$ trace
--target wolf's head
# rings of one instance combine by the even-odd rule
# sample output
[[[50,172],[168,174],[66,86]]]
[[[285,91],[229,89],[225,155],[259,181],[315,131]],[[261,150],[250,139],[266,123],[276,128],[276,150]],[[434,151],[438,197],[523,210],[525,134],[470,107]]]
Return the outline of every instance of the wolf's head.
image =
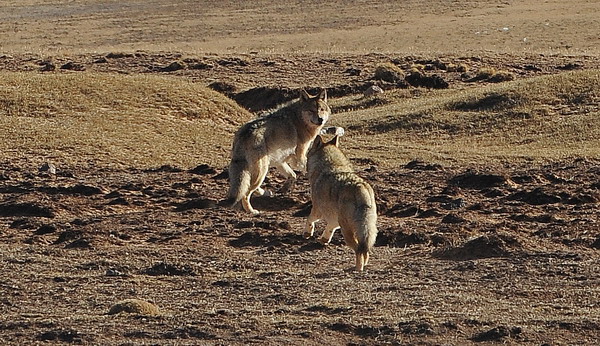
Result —
[[[333,137],[330,141],[326,142],[323,141],[323,137],[321,135],[317,135],[310,148],[307,154],[307,157],[310,157],[325,149],[328,145],[329,146],[339,147],[339,138],[337,135]]]
[[[330,140],[324,143],[322,136],[318,135],[313,142],[312,145],[307,154],[307,168],[309,179],[316,174],[322,174],[326,171],[347,172],[351,172],[353,171],[351,163],[340,149],[339,146],[339,136],[335,136]]]
[[[301,105],[301,115],[303,122],[312,127],[322,127],[328,120],[331,114],[331,110],[327,103],[327,94],[325,89],[322,89],[317,96],[312,96],[304,90],[301,91],[300,99]]]

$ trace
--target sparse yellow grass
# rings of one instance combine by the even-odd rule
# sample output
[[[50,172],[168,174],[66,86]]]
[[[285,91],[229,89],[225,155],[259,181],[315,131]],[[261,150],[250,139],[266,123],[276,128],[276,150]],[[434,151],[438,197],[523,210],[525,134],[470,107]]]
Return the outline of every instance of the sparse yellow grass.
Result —
[[[142,168],[155,167],[167,164],[187,168],[203,163],[220,166],[227,163],[234,131],[239,125],[253,117],[233,101],[205,87],[181,79],[144,75],[133,76],[112,74],[74,73],[57,73],[47,74],[2,72],[0,76],[0,160],[26,159],[34,164],[50,161],[58,165],[82,166],[137,167]]]
[[[254,116],[220,94],[186,80],[145,75],[134,76],[110,74],[72,73],[2,73],[0,87],[0,160],[24,159],[36,165],[48,160],[58,165],[150,168],[168,164],[188,169],[203,162],[220,168],[227,165],[234,132],[242,124]],[[332,124],[344,126],[347,131],[342,145],[351,157],[367,158],[384,167],[396,167],[416,158],[446,164],[497,164],[506,161],[543,161],[571,157],[600,157],[600,70],[588,70],[459,90],[453,89],[429,91],[412,89],[396,91],[377,96],[377,102],[366,105],[357,95],[331,100],[332,106],[341,111],[333,115]],[[358,109],[346,112],[342,109]]]
[[[159,308],[155,305],[146,301],[138,299],[125,299],[115,304],[110,308],[108,313],[109,315],[118,314],[123,312],[128,313],[139,315],[150,316],[157,316],[161,314]]]
[[[497,70],[494,68],[489,68],[485,67],[478,70],[474,79],[479,80],[485,80],[491,82],[498,82],[511,81],[515,79],[515,77],[513,73],[509,71],[503,70]]]
[[[402,90],[378,96],[385,99],[379,107],[335,115],[334,121],[348,130],[342,144],[352,157],[370,158],[382,166],[395,167],[415,158],[446,164],[489,164],[506,162],[544,161],[570,157],[600,157],[600,89],[600,70],[589,70],[515,81],[474,89],[429,91],[418,97],[412,97],[409,92]],[[349,97],[333,101],[333,106],[340,107],[357,102],[355,98]]]

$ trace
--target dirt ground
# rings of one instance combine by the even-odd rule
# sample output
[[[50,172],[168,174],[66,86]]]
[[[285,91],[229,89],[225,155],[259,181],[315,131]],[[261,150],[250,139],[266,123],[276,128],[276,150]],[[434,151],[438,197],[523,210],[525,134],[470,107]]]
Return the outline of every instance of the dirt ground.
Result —
[[[291,195],[256,199],[254,205],[264,213],[257,217],[215,206],[228,186],[220,169],[201,165],[190,172],[167,166],[152,170],[78,172],[59,170],[56,175],[33,171],[5,161],[0,179],[2,230],[1,236],[2,302],[4,310],[0,324],[4,343],[23,344],[46,341],[100,344],[465,344],[484,340],[515,344],[594,344],[599,340],[598,297],[600,287],[598,218],[598,160],[577,160],[540,167],[513,167],[484,171],[447,168],[416,161],[386,172],[367,165],[359,171],[376,189],[379,212],[379,236],[368,269],[362,274],[353,271],[353,255],[337,233],[332,245],[326,247],[301,237],[309,198],[308,186],[303,179]],[[114,303],[129,298],[143,299],[158,305],[162,315],[106,314]],[[283,182],[272,174],[266,186],[275,189]]]
[[[39,343],[211,345],[284,344],[364,345],[381,344],[410,345],[524,344],[529,345],[595,345],[600,343],[600,158],[574,158],[543,164],[493,166],[442,166],[421,161],[401,162],[394,169],[382,169],[365,160],[355,160],[357,171],[372,184],[377,194],[379,238],[365,273],[353,272],[353,254],[337,233],[329,247],[301,236],[310,201],[308,185],[303,176],[291,194],[253,200],[262,215],[254,216],[217,206],[228,190],[223,168],[199,164],[191,170],[173,167],[83,170],[77,167],[58,167],[55,175],[33,164],[31,158],[0,163],[0,340],[4,344],[18,345]],[[583,68],[599,68],[596,2],[456,1],[446,8],[443,1],[419,2],[334,1],[320,9],[337,21],[294,21],[287,8],[260,1],[255,7],[237,8],[234,2],[210,2],[202,27],[205,38],[191,41],[200,19],[186,15],[196,2],[72,1],[67,14],[34,1],[5,3],[0,32],[10,33],[0,52],[0,70],[66,72],[97,71],[132,74],[169,74],[207,84],[219,82],[233,95],[262,85],[283,88],[324,86],[337,90],[367,82],[376,64],[388,61],[408,64],[441,60],[509,70],[519,78]],[[151,302],[159,308],[159,314],[108,313],[115,302],[134,298]],[[284,182],[275,172],[267,179],[267,187],[275,190]],[[448,79],[451,88],[469,88],[458,75]],[[257,24],[282,15],[294,29],[272,20],[262,27]],[[308,6],[306,15],[319,16],[319,5]],[[246,31],[231,23],[244,18]],[[125,19],[137,13],[147,20]],[[320,36],[338,39],[336,46]],[[412,48],[402,48],[411,39]]]

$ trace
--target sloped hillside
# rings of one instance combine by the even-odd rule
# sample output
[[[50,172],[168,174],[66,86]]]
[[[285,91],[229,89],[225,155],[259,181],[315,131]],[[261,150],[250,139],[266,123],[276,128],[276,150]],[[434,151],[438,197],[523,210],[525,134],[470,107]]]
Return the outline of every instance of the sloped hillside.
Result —
[[[186,80],[146,75],[128,75],[89,73],[56,73],[48,74],[3,72],[0,77],[0,160],[25,160],[35,164],[50,161],[60,165],[154,167],[166,164],[184,167],[192,167],[200,162],[221,165],[226,164],[234,130],[253,116],[229,99],[205,87]]]
[[[584,70],[555,75],[538,77],[460,90],[423,91],[412,89],[383,94],[370,98],[349,97],[334,101],[334,109],[351,110],[337,115],[335,121],[348,129],[347,146],[353,156],[369,158],[377,164],[394,166],[403,161],[418,157],[426,160],[445,163],[468,163],[514,161],[539,161],[572,157],[596,157],[600,152],[600,70]]]

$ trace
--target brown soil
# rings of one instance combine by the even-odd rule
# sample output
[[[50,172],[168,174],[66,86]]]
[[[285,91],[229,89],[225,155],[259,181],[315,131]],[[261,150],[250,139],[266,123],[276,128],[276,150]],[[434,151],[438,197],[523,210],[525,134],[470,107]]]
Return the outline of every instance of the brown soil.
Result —
[[[365,273],[352,271],[354,256],[338,232],[329,247],[301,237],[310,199],[307,182],[302,176],[291,195],[255,199],[253,205],[263,213],[257,217],[217,206],[228,188],[222,167],[199,166],[190,171],[174,167],[84,170],[77,167],[58,167],[54,175],[24,160],[0,163],[0,307],[0,341],[16,345],[48,342],[86,344],[204,344],[227,345],[266,344],[385,344],[462,345],[486,342],[535,345],[600,344],[600,213],[600,161],[596,158],[573,158],[546,164],[452,167],[416,161],[407,162],[394,169],[382,169],[365,160],[355,162],[360,175],[370,181],[377,193],[379,238]],[[442,1],[432,1],[429,8],[414,0],[391,12],[395,2],[384,2],[379,9],[354,0],[345,4],[351,13],[380,14],[373,24],[340,10],[338,20],[343,29],[308,27],[296,32],[270,20],[270,37],[252,25],[284,10],[272,7],[232,10],[231,2],[216,2],[207,15],[206,38],[186,44],[195,21],[176,21],[195,1],[180,9],[165,5],[159,16],[155,7],[166,2],[148,1],[146,12],[154,14],[127,33],[148,44],[134,46],[121,30],[116,47],[99,38],[98,27],[113,34],[123,24],[121,16],[106,17],[116,26],[96,26],[99,17],[87,16],[88,12],[135,12],[140,5],[132,1],[97,7],[75,0],[68,19],[56,28],[51,6],[20,12],[19,3],[9,1],[0,32],[14,32],[0,56],[0,70],[75,73],[94,71],[134,74],[170,74],[218,88],[253,111],[267,108],[288,97],[298,87],[328,87],[332,94],[359,93],[370,84],[377,64],[392,62],[406,70],[419,63],[449,83],[449,88],[466,89],[473,86],[475,75],[441,69],[439,63],[467,64],[471,72],[488,67],[511,72],[518,78],[584,68],[599,68],[597,26],[590,25],[596,2],[580,0],[576,4],[545,1],[545,19],[539,19],[536,2],[455,1],[448,10]],[[157,306],[161,314],[109,313],[112,306],[128,299],[139,299]],[[315,40],[324,29],[332,41],[317,41],[330,47],[350,38],[344,49],[315,50],[301,44]],[[444,39],[447,32],[458,38],[468,33],[487,39],[482,43]],[[227,24],[239,18],[243,17],[253,39]],[[528,42],[502,18],[531,29]],[[158,42],[177,34],[179,29],[190,32],[173,46]],[[275,173],[268,176],[267,187],[277,190],[283,180]],[[43,41],[44,32],[51,42],[37,50],[25,49]],[[167,20],[173,31],[147,32],[146,27],[164,28]],[[83,36],[61,34],[67,26]],[[427,49],[430,38],[443,53]],[[270,96],[273,101],[260,103],[251,100]],[[396,48],[411,42],[414,51]],[[105,53],[91,53],[96,43]],[[401,16],[402,11],[416,11],[416,15]],[[439,26],[429,26],[431,18],[439,20]],[[270,53],[272,42],[282,43]],[[519,44],[533,45],[522,51]],[[378,34],[383,27],[389,35]]]
[[[19,344],[45,340],[98,344],[119,343],[303,344],[442,343],[462,344],[483,340],[528,344],[559,343],[594,344],[598,339],[599,235],[597,206],[600,199],[598,161],[577,160],[540,167],[509,167],[499,170],[476,171],[414,162],[394,170],[384,171],[364,166],[359,172],[375,186],[379,208],[379,234],[370,265],[363,275],[353,271],[353,256],[338,233],[328,248],[301,236],[309,198],[308,186],[303,178],[291,195],[255,199],[254,205],[264,213],[256,217],[216,206],[228,187],[220,168],[201,167],[194,173],[167,166],[152,170],[57,171],[56,176],[4,162],[0,181],[2,229],[1,237],[4,311],[0,324],[4,342]],[[155,317],[107,313],[117,301],[134,298],[150,301],[165,313]],[[283,182],[273,173],[267,185],[274,190]]]

